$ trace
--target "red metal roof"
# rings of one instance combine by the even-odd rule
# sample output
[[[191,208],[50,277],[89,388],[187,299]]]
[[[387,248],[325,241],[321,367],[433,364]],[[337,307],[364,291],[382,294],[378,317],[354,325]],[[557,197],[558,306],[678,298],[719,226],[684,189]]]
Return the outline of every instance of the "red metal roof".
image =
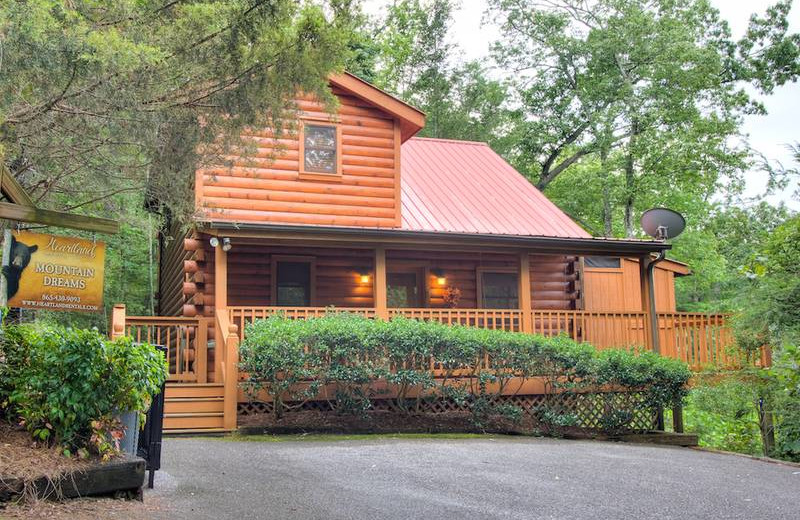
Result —
[[[425,138],[411,138],[401,146],[402,229],[410,231],[426,231],[576,238],[592,237],[563,212],[485,143]]]

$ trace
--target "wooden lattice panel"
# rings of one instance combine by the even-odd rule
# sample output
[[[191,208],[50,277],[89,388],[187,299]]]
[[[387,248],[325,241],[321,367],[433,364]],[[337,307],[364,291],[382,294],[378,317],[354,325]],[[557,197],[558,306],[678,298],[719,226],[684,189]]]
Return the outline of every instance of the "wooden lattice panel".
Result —
[[[644,431],[654,429],[656,424],[656,412],[645,405],[643,393],[634,392],[606,392],[602,393],[569,393],[545,395],[503,396],[495,398],[494,403],[498,405],[511,404],[521,409],[524,416],[537,423],[541,423],[547,411],[574,419],[573,426],[594,430],[612,429],[619,424],[624,424],[624,429],[629,430]],[[413,400],[406,400],[406,410],[397,399],[371,399],[371,410],[376,411],[402,413],[417,415],[436,415],[457,412],[466,413],[470,412],[468,403],[458,403],[451,399],[431,399],[423,400],[418,404]],[[336,403],[327,401],[309,401],[302,403],[287,403],[285,414],[301,411],[314,411],[336,413]],[[270,414],[274,412],[274,403],[260,402],[239,403],[238,412],[242,416],[251,416],[261,414]]]

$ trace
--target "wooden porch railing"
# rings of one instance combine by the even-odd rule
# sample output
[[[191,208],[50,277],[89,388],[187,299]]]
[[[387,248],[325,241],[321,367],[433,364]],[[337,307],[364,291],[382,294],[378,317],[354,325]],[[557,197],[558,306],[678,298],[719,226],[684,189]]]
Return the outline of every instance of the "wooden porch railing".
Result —
[[[522,331],[522,311],[505,309],[459,309],[427,308],[389,308],[389,317],[404,316],[408,318],[430,321],[437,321],[449,325],[460,325],[497,330]]]
[[[235,324],[238,328],[240,341],[244,339],[246,325],[258,319],[263,319],[277,313],[281,313],[288,318],[293,319],[305,319],[311,317],[323,316],[330,312],[347,312],[359,314],[372,319],[376,316],[375,308],[355,307],[279,307],[274,306],[252,307],[248,307],[232,306],[227,308],[227,316],[230,323]]]
[[[375,308],[289,307],[229,307],[212,318],[147,317],[127,316],[117,334],[128,334],[136,340],[165,345],[170,365],[170,380],[182,382],[207,382],[207,375],[209,327],[214,326],[222,334],[215,367],[210,372],[217,382],[221,381],[227,354],[225,347],[234,334],[238,342],[244,339],[247,324],[280,312],[292,319],[304,319],[332,312],[354,312],[369,318],[376,318]],[[390,308],[389,317],[397,316],[499,330],[530,332],[550,337],[564,334],[576,341],[590,343],[599,349],[614,348],[631,348],[652,349],[646,334],[648,315],[644,312],[616,312],[533,310],[530,316],[530,331],[525,331],[524,311],[499,309]],[[661,355],[685,361],[695,370],[709,365],[733,367],[749,364],[769,366],[768,350],[764,348],[758,360],[739,359],[732,353],[733,339],[725,314],[673,313],[658,313],[659,338]]]
[[[164,346],[166,350],[166,356],[169,366],[169,380],[177,382],[194,382],[203,383],[207,382],[208,336],[209,319],[202,317],[187,318],[183,317],[168,317],[126,316],[124,330],[125,335],[132,337],[134,341],[143,342]]]
[[[239,379],[239,338],[237,325],[231,323],[225,310],[217,310],[216,315],[216,336],[219,340],[218,358],[217,367],[218,381],[223,384],[224,430],[234,430],[237,426],[237,414]]]

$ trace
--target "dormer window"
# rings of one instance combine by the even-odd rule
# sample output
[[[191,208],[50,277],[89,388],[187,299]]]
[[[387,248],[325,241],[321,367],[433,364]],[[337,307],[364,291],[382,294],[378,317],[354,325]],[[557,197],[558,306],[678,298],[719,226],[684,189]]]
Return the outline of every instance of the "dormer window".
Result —
[[[341,140],[339,126],[331,123],[305,120],[302,125],[300,135],[300,150],[301,176],[324,179],[341,176]]]

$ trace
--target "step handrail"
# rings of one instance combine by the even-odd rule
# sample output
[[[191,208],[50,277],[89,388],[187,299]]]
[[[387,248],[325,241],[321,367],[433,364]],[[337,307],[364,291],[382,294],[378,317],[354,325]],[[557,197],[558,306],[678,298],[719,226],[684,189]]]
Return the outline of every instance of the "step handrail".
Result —
[[[224,414],[223,425],[226,430],[235,430],[237,426],[238,384],[239,376],[238,372],[239,356],[238,350],[239,344],[238,326],[230,322],[227,310],[216,310],[216,336],[218,340],[217,344],[219,359],[218,365],[219,371],[224,388],[224,404],[223,408]]]

